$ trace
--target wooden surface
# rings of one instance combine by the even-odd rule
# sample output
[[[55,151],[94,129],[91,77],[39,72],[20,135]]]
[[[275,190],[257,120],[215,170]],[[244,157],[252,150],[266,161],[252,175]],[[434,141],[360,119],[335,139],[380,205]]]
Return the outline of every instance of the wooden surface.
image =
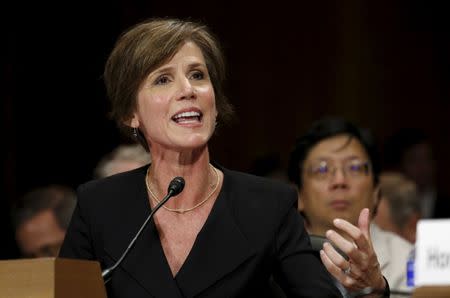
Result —
[[[450,296],[450,286],[423,286],[415,289],[412,297],[415,298],[449,298]]]
[[[106,293],[98,262],[81,260],[74,260],[58,258],[39,258],[37,259],[25,259],[0,261],[0,281],[1,297],[16,298],[77,298],[81,297],[90,298],[106,298]]]

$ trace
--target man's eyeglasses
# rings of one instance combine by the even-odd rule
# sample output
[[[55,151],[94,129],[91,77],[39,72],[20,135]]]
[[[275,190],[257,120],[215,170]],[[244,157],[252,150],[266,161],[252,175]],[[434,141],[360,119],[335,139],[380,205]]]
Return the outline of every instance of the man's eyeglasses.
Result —
[[[335,174],[338,167],[334,164],[324,160],[322,160],[311,165],[307,170],[308,174],[312,177],[318,180],[327,180],[332,178]],[[351,160],[344,162],[340,168],[342,169],[344,175],[348,177],[357,177],[368,176],[370,169],[370,163],[366,161],[354,160]]]

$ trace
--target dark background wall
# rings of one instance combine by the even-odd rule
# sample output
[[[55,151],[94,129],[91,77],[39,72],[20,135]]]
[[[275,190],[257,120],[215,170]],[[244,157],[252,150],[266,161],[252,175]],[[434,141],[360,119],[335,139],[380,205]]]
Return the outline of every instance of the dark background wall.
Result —
[[[8,218],[9,206],[17,197],[34,187],[52,183],[63,183],[74,187],[91,178],[92,171],[100,157],[122,141],[114,125],[107,117],[108,106],[101,77],[104,63],[119,33],[130,25],[151,16],[189,17],[207,23],[221,40],[228,60],[228,82],[227,93],[237,112],[237,120],[232,126],[221,129],[211,143],[212,157],[228,167],[246,171],[255,157],[270,152],[280,152],[284,164],[295,137],[306,129],[313,120],[325,115],[341,115],[373,131],[381,144],[385,138],[401,127],[419,127],[429,134],[435,145],[440,184],[449,191],[445,170],[450,168],[450,143],[448,135],[450,108],[449,20],[445,1],[316,1],[278,1],[265,5],[260,3],[199,1],[170,2],[164,1],[120,1],[116,0],[53,4],[16,2],[15,7],[1,9],[2,28],[1,67],[2,137],[1,232],[6,241],[0,251],[0,258],[11,258],[17,255]]]

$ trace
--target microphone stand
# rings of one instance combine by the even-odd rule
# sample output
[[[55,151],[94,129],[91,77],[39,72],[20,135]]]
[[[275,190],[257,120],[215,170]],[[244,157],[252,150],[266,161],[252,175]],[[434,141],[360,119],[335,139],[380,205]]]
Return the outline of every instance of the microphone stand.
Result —
[[[134,245],[137,239],[148,223],[158,209],[173,196],[178,193],[174,190],[169,188],[168,194],[155,206],[143,224],[122,255],[116,263],[112,266],[102,271],[102,275],[105,284],[109,282],[111,278],[111,276],[113,272],[123,260]]]

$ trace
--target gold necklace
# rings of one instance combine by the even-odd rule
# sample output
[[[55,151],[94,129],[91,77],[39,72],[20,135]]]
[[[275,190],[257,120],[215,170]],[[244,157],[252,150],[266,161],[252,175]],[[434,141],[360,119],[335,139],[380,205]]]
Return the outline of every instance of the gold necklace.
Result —
[[[213,189],[204,200],[203,200],[194,206],[189,208],[184,209],[170,208],[163,205],[162,208],[163,208],[168,211],[183,214],[183,213],[191,211],[199,207],[209,200],[216,191],[219,185],[220,179],[220,177],[217,169],[210,164],[209,164],[216,176],[216,181],[215,185]],[[149,175],[150,165],[147,170],[146,178],[145,180],[147,189],[151,196],[154,201],[159,205],[160,201],[157,197],[152,191],[149,184]]]

